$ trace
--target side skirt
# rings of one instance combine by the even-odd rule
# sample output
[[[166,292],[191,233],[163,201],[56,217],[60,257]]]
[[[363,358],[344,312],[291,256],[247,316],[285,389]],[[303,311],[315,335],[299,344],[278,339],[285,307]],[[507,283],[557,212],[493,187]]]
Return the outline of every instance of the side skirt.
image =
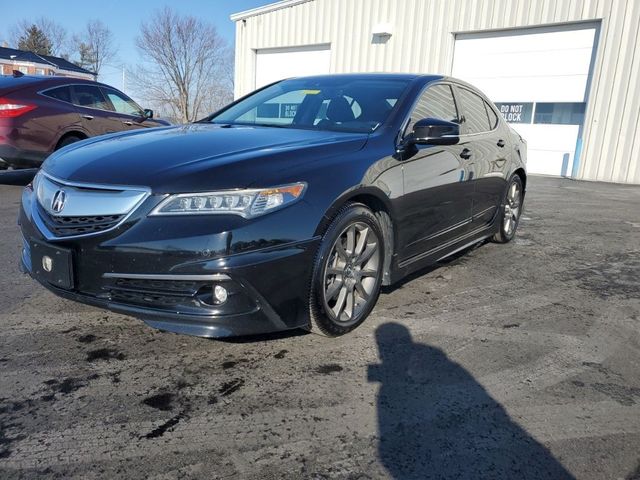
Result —
[[[491,224],[475,230],[425,252],[400,262],[392,271],[390,284],[397,282],[406,276],[416,271],[438,262],[477,243],[494,235],[497,231],[495,221]]]

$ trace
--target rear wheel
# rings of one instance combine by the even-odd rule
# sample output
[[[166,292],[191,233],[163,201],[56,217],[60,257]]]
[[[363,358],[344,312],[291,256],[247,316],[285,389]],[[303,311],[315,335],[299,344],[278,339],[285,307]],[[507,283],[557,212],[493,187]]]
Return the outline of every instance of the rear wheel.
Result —
[[[354,329],[364,321],[374,307],[379,295],[382,277],[384,244],[380,226],[373,212],[362,204],[350,204],[341,210],[324,235],[315,261],[310,296],[310,327],[313,332],[329,336],[337,336],[342,335]]]
[[[505,195],[500,220],[501,223],[499,232],[493,237],[494,241],[500,243],[506,243],[512,240],[515,236],[522,210],[523,194],[523,188],[521,179],[518,175],[514,175],[511,179]]]
[[[74,135],[68,135],[70,136],[65,137],[60,141],[56,147],[56,150],[60,149],[66,146],[81,140],[83,139],[79,137]]]

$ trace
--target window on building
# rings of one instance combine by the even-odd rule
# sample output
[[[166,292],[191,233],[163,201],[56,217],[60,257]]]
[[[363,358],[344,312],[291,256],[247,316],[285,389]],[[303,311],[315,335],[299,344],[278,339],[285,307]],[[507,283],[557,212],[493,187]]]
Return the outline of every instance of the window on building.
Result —
[[[43,68],[36,68],[35,70],[35,74],[38,75],[45,75],[45,69]]]
[[[555,124],[580,125],[583,123],[586,105],[585,103],[537,103],[535,108],[534,123],[539,124]]]
[[[295,90],[276,96],[248,111],[236,119],[240,122],[272,123],[282,125],[292,124],[299,107],[309,93],[302,90]]]
[[[17,66],[17,67],[13,69],[16,69],[22,73],[24,74],[28,74],[28,67],[26,66]]]
[[[125,95],[112,89],[102,88],[103,91],[113,106],[116,112],[123,114],[134,116],[141,116],[142,109],[131,99]]]
[[[52,98],[66,102],[72,103],[71,94],[71,90],[69,86],[64,86],[48,90],[42,94]]]
[[[462,101],[465,119],[465,124],[467,129],[466,133],[471,134],[485,132],[492,129],[490,123],[484,99],[478,95],[465,88],[458,88],[459,97]]]
[[[76,85],[73,87],[74,91],[74,95],[75,99],[74,104],[84,107],[101,109],[106,110],[111,110],[112,108],[98,87],[90,85]]]

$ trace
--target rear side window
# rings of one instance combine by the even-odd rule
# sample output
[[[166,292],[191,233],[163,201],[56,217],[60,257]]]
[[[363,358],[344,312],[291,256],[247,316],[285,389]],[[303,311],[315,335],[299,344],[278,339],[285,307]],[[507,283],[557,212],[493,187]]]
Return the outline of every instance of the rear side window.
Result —
[[[43,93],[44,95],[54,99],[59,100],[70,103],[72,103],[71,95],[71,91],[69,86],[63,86],[65,87],[60,87],[49,90]]]
[[[434,118],[451,122],[459,122],[459,117],[458,112],[451,87],[448,85],[435,85],[424,91],[418,100],[411,115],[410,121],[407,131],[412,132],[414,123],[422,119],[429,118]]]
[[[464,88],[459,88],[458,90],[463,106],[465,118],[465,124],[467,128],[467,133],[470,134],[485,132],[491,130],[489,119],[484,99],[478,95]]]
[[[89,85],[74,85],[74,95],[75,99],[74,104],[84,107],[101,109],[104,110],[112,110],[111,106],[106,99],[98,87]]]

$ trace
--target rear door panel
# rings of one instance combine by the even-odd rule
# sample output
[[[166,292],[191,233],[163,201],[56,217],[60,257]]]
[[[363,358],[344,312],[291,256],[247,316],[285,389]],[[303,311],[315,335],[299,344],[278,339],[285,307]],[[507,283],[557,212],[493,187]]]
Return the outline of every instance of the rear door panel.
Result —
[[[506,187],[506,175],[509,164],[508,159],[510,148],[508,133],[498,118],[496,113],[480,95],[469,89],[456,85],[456,96],[460,101],[465,117],[463,125],[464,134],[461,138],[461,145],[470,151],[474,167],[475,176],[473,180],[473,199],[472,203],[473,221],[470,229],[482,228],[492,222],[502,201],[502,196]]]

